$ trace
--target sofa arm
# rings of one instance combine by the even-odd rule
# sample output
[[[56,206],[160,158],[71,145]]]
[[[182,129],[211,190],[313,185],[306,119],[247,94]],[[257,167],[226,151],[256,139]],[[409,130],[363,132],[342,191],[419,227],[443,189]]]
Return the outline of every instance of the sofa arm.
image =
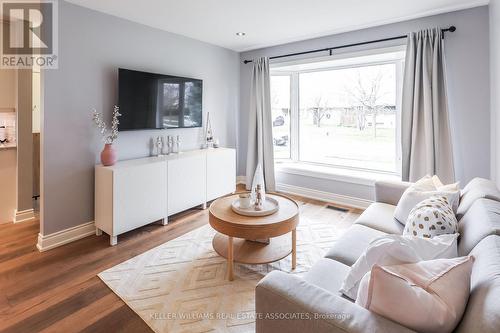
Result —
[[[275,333],[279,332],[298,333],[313,332],[317,333],[356,332],[413,332],[402,326],[384,318],[339,296],[333,294],[296,276],[279,271],[273,271],[261,280],[256,287],[256,333]]]
[[[389,204],[393,205],[397,205],[403,193],[412,183],[399,181],[377,181],[375,184],[375,201],[377,202]]]

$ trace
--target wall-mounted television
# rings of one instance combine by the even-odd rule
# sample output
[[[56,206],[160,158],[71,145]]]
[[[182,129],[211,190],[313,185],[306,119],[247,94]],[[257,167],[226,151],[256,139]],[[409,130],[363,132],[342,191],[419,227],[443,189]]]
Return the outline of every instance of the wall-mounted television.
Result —
[[[119,99],[118,104],[121,112],[119,131],[131,130],[185,128],[202,127],[202,97],[203,87],[202,80],[175,76],[144,72],[119,68]]]

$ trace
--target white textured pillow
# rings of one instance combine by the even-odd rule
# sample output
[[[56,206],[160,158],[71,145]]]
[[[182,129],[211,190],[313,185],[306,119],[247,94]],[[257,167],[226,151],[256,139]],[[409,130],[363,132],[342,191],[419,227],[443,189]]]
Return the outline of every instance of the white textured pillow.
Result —
[[[432,175],[432,180],[437,190],[444,191],[460,191],[460,182],[452,183],[453,184],[444,185],[440,180],[438,176],[434,175],[433,177]]]
[[[387,235],[379,237],[372,241],[366,250],[352,266],[341,287],[340,292],[352,299],[356,299],[360,281],[368,271],[369,272],[374,265],[391,265],[409,263],[413,263],[424,260],[429,260],[443,258],[450,258],[457,257],[457,242],[458,234],[451,235],[447,234],[430,239],[426,239],[419,237],[396,235]]]
[[[451,205],[446,196],[432,196],[431,198],[424,200],[415,206],[410,213],[402,235],[409,236],[407,235],[429,238],[440,235],[447,234],[453,234],[458,232],[458,222]]]
[[[443,185],[436,176],[431,177],[427,176],[418,181],[407,189],[406,189],[398,203],[394,213],[394,218],[404,226],[412,209],[420,202],[433,196],[446,196],[448,200],[451,204],[454,212],[457,210],[459,202],[460,196],[459,183]]]
[[[441,333],[452,332],[461,319],[467,303],[470,292],[470,279],[474,258],[470,256],[450,259],[440,259],[408,264],[388,266],[374,266],[370,272],[362,279],[357,297],[356,304],[418,332],[437,332]]]
[[[428,175],[427,175],[417,181],[413,184],[411,186],[413,189],[421,191],[435,191],[438,186],[442,185],[442,184],[437,176],[435,178]]]

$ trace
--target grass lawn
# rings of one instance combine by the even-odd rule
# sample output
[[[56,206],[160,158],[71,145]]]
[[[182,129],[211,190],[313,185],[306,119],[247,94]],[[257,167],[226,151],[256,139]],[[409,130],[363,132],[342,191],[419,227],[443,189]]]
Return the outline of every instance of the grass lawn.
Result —
[[[301,161],[311,162],[384,171],[391,172],[395,172],[396,168],[396,134],[394,128],[377,128],[377,134],[375,138],[373,127],[369,127],[362,131],[353,127],[344,127],[326,124],[320,127],[310,124],[302,123],[300,127],[300,139],[299,152]],[[275,147],[275,154],[277,158],[285,158],[289,156],[289,145],[282,147]]]

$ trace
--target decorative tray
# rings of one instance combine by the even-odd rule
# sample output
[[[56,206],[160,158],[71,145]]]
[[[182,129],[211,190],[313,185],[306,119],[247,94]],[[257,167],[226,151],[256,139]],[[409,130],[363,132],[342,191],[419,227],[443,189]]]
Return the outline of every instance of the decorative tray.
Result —
[[[241,208],[240,205],[239,198],[233,201],[231,206],[233,211],[238,214],[246,216],[256,217],[263,216],[267,216],[273,214],[279,210],[279,204],[277,200],[268,196],[267,196],[263,204],[262,210],[256,210],[253,204],[248,208]]]

